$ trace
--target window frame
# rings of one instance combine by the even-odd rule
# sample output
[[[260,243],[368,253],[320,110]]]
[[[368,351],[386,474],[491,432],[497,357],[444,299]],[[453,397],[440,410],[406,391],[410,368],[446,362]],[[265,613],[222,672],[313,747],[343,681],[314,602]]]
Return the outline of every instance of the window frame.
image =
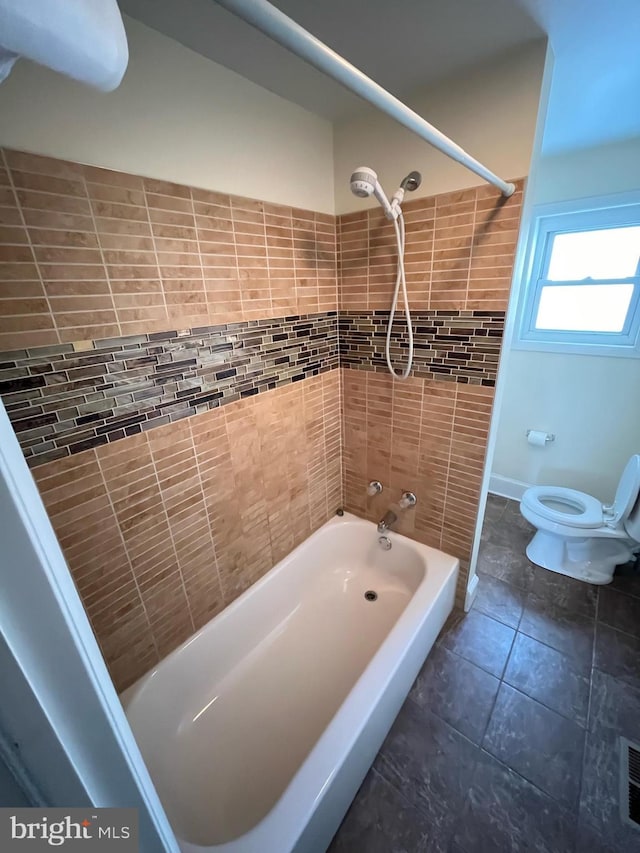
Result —
[[[578,281],[550,280],[546,278],[551,258],[551,248],[555,234],[602,230],[607,228],[640,225],[640,191],[602,197],[538,206],[534,208],[517,321],[514,349],[626,357],[638,357],[640,350],[640,264],[636,275],[628,278],[588,279]],[[535,321],[543,287],[581,285],[590,284],[632,284],[634,288],[622,332],[590,332],[535,329]]]

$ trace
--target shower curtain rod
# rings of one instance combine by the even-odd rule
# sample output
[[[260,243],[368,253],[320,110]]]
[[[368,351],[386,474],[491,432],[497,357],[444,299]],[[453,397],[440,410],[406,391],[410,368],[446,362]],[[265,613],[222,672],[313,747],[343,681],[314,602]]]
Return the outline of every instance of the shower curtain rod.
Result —
[[[331,77],[400,123],[439,150],[499,189],[504,196],[512,196],[516,186],[500,178],[449,138],[394,96],[266,0],[216,0],[218,4],[250,24],[322,72]]]

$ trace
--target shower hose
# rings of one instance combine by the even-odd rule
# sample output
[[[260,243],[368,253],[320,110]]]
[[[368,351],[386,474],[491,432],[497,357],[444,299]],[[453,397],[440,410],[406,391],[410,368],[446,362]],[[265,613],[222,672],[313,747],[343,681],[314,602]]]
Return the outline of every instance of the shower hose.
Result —
[[[398,261],[395,288],[392,301],[387,330],[385,354],[388,368],[394,378],[403,380],[407,378],[412,368],[414,344],[412,323],[408,299],[404,261],[405,241],[405,225],[401,210],[398,217],[393,219],[398,251]],[[394,321],[401,286],[402,291],[409,343],[407,363],[401,373],[397,373],[392,363],[390,353],[392,328]]]

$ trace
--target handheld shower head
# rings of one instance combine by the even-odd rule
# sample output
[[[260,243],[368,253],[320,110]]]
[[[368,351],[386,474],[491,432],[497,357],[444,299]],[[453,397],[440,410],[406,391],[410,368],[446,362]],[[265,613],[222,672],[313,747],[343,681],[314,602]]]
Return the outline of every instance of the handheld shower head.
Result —
[[[350,188],[353,194],[361,198],[367,198],[375,192],[375,187],[378,182],[376,172],[367,167],[360,167],[352,173],[350,180]]]
[[[395,218],[391,205],[378,180],[376,172],[368,167],[358,167],[352,174],[350,180],[350,188],[353,194],[361,198],[365,198],[374,195],[384,210],[385,214],[388,218]]]

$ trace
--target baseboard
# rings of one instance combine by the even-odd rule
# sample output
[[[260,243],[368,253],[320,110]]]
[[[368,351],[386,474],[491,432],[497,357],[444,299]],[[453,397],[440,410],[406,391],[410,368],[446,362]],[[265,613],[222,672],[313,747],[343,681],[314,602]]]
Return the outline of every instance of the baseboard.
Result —
[[[520,501],[524,493],[531,485],[531,484],[497,474],[491,474],[489,482],[489,492],[495,495],[501,496],[513,500]]]
[[[479,577],[475,573],[469,582],[466,593],[464,608],[465,612],[468,612],[472,606],[478,590]]]

